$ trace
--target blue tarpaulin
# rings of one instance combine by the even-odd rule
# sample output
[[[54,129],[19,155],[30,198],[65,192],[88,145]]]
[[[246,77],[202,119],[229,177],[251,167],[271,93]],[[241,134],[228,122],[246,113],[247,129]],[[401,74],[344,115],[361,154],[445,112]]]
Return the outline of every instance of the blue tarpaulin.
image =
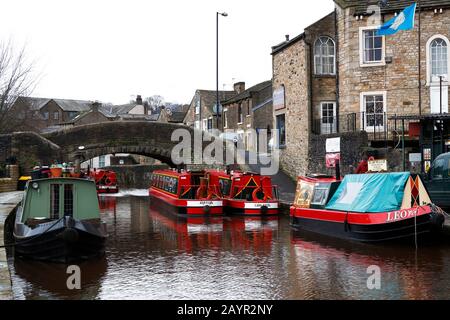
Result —
[[[365,213],[374,213],[395,211],[400,209],[403,201],[405,185],[411,173],[387,173],[384,174],[347,175],[342,182],[334,195],[328,203],[325,209],[341,211]]]

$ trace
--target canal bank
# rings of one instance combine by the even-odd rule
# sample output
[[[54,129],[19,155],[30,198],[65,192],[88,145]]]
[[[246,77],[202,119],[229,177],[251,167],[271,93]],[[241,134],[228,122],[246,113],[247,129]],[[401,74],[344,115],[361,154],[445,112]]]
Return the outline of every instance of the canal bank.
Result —
[[[5,226],[5,222],[8,216],[17,206],[21,199],[22,192],[6,192],[4,193],[0,193],[0,300],[10,300],[13,298],[12,289],[11,278],[7,260],[6,250],[3,248],[4,244]]]

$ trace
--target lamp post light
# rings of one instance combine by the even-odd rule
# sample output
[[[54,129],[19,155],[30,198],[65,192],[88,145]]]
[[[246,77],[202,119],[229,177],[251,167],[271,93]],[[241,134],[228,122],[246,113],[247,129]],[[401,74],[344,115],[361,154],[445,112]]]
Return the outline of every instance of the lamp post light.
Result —
[[[225,12],[216,12],[216,122],[217,130],[220,130],[219,125],[220,100],[219,95],[219,16],[227,17],[229,15]]]

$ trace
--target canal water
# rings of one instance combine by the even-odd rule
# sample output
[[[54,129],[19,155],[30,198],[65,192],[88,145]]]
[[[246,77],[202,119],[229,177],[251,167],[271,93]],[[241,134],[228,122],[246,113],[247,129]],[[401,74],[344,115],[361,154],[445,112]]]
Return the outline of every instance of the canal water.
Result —
[[[450,244],[442,243],[422,247],[416,252],[413,243],[390,246],[361,245],[318,236],[311,234],[296,234],[291,231],[288,217],[266,219],[252,218],[182,218],[171,215],[151,206],[145,191],[121,193],[118,197],[101,197],[102,218],[108,223],[109,236],[105,258],[80,264],[81,272],[81,290],[68,290],[66,284],[69,275],[65,272],[68,266],[9,259],[15,299],[450,299]],[[378,266],[381,271],[381,290],[369,290],[367,286],[369,266]]]

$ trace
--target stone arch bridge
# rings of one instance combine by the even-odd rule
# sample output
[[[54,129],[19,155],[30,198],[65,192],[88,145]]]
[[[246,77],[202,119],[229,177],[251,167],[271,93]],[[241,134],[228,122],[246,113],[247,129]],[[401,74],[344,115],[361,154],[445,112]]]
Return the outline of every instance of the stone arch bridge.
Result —
[[[101,155],[123,153],[141,155],[153,158],[172,166],[171,154],[172,150],[179,142],[171,142],[172,133],[177,129],[186,129],[194,138],[194,129],[187,126],[163,123],[138,121],[128,122],[114,121],[73,127],[42,135],[31,132],[18,132],[0,136],[0,162],[12,158],[17,160],[23,173],[28,173],[32,167],[38,164],[50,164],[55,161],[66,162],[78,160],[84,161]],[[211,142],[202,142],[203,149]],[[193,141],[191,145],[193,151]]]

